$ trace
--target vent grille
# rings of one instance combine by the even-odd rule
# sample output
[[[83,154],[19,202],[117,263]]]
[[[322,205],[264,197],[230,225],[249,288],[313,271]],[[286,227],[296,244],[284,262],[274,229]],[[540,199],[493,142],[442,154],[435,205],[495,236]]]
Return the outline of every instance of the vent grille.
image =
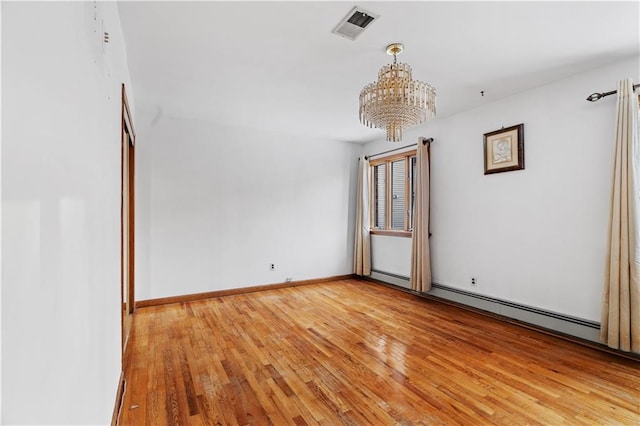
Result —
[[[356,6],[346,15],[334,29],[332,33],[351,40],[355,40],[369,25],[379,17],[379,15],[370,12],[357,6]]]
[[[347,23],[348,22],[364,29],[366,26],[374,20],[374,18],[367,14],[357,11],[348,19]]]

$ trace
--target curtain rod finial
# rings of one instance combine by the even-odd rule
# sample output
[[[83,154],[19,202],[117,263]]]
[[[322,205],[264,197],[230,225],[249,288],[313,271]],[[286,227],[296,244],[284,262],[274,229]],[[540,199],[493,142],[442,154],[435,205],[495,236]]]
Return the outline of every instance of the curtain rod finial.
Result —
[[[594,102],[598,100],[604,96],[600,93],[593,93],[586,98],[587,101]]]
[[[435,141],[434,140],[433,138],[426,138],[422,137],[421,140],[424,146],[424,144],[430,144]]]

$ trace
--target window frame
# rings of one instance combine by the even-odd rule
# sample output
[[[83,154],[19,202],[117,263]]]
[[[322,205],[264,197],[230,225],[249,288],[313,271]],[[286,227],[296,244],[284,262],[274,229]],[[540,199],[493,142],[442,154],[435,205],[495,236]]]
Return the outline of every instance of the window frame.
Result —
[[[375,159],[370,160],[370,233],[374,235],[382,235],[402,237],[412,237],[412,230],[410,226],[411,192],[411,158],[417,156],[417,149],[411,150]],[[393,200],[392,187],[392,163],[396,162],[404,159],[405,165],[405,198],[404,221],[404,229],[392,229],[392,204]],[[376,198],[375,195],[375,167],[381,164],[385,164],[385,222],[384,229],[375,227]]]

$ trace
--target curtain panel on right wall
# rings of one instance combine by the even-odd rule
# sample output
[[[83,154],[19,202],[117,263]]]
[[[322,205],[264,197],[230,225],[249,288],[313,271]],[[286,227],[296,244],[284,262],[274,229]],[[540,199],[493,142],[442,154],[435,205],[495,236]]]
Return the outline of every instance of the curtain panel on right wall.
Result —
[[[640,110],[638,94],[634,93],[632,79],[626,79],[618,83],[618,97],[615,136],[613,182],[611,195],[603,303],[600,339],[611,348],[640,354],[640,175],[639,118]]]
[[[432,283],[429,238],[429,231],[430,175],[430,140],[421,139],[417,143],[415,189],[414,222],[412,237],[410,283],[412,289],[421,292],[428,292],[431,288]]]

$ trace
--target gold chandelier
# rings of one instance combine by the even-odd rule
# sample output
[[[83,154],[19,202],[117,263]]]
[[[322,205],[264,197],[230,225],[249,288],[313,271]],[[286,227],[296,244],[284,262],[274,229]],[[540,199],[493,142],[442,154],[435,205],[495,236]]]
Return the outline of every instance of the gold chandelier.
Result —
[[[401,141],[403,128],[423,123],[428,119],[435,117],[435,109],[436,93],[435,88],[426,83],[412,79],[412,69],[408,64],[398,63],[396,56],[404,50],[403,44],[394,43],[387,46],[386,53],[394,56],[393,63],[382,67],[378,73],[378,81],[369,84],[363,88],[360,94],[359,111],[360,122],[368,127],[386,129],[386,140],[394,142]]]

